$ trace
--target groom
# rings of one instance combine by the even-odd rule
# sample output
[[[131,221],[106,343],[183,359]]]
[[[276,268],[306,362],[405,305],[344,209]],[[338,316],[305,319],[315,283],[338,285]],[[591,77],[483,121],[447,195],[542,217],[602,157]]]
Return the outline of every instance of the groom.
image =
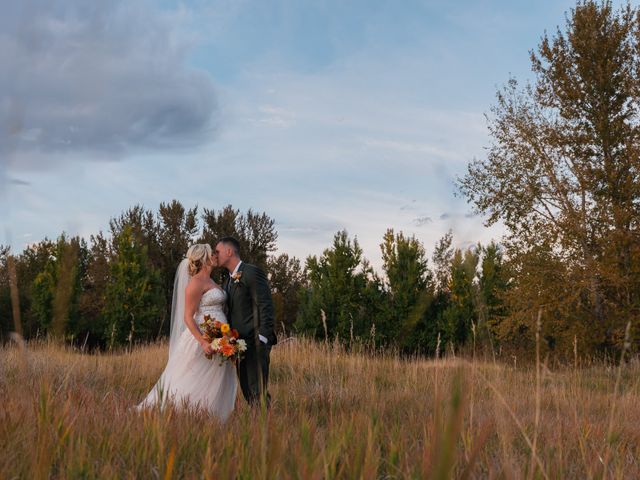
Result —
[[[217,244],[215,250],[219,266],[228,270],[229,274],[223,286],[226,292],[229,311],[229,323],[247,343],[247,350],[237,369],[243,395],[250,405],[258,405],[263,397],[268,407],[270,399],[267,389],[269,369],[269,358],[271,347],[278,342],[273,328],[274,320],[274,312],[270,288],[266,275],[260,268],[244,262],[239,258],[239,242],[234,237],[223,237]]]

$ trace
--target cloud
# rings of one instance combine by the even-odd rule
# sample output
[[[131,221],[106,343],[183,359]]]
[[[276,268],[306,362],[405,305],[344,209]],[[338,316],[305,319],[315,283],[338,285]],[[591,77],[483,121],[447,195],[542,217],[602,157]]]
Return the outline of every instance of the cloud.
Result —
[[[32,184],[30,182],[15,178],[11,178],[10,180],[9,178],[9,183],[13,185],[20,186],[28,186]]]
[[[476,213],[472,212],[462,213],[459,212],[455,213],[451,213],[445,212],[440,215],[440,220],[460,219],[464,218],[465,219],[473,219],[479,216]]]
[[[424,154],[449,160],[457,160],[460,156],[452,151],[428,144],[411,142],[371,139],[363,139],[363,145],[367,147],[371,147],[412,154]]]
[[[213,82],[207,74],[187,66],[190,39],[179,32],[180,12],[159,12],[142,0],[105,2],[25,0],[20,2],[4,2],[0,26],[0,60],[4,72],[0,79],[0,163],[17,165],[29,159],[41,166],[57,154],[61,157],[76,153],[87,159],[99,155],[109,158],[118,158],[134,150],[167,149],[196,145],[208,141],[215,129],[217,108]]]
[[[197,34],[198,48],[190,52],[188,59],[214,73],[226,116],[216,143],[186,152],[164,148],[149,155],[130,155],[136,161],[66,165],[41,175],[6,174],[32,181],[31,188],[11,188],[12,216],[7,221],[15,235],[30,231],[35,238],[54,237],[62,230],[86,236],[108,226],[108,218],[138,202],[151,206],[175,197],[186,205],[206,205],[217,209],[231,202],[236,208],[263,211],[277,220],[279,250],[302,258],[330,247],[334,233],[344,228],[359,241],[366,255],[377,268],[381,265],[380,242],[387,228],[420,238],[428,250],[452,227],[456,241],[483,241],[496,233],[481,226],[481,218],[463,219],[461,214],[440,222],[438,212],[465,212],[467,203],[452,194],[453,179],[464,172],[468,161],[481,153],[488,140],[483,113],[493,100],[495,83],[507,77],[513,66],[505,60],[505,69],[481,55],[495,45],[469,32],[438,27],[440,17],[413,15],[411,9],[387,4],[382,12],[362,1],[359,5],[331,0],[327,5],[326,32],[305,31],[298,19],[308,19],[312,27],[324,24],[305,2],[247,2],[243,0],[198,0],[186,2],[155,2],[185,5],[189,35]],[[137,10],[118,2],[115,7],[76,0],[52,1],[86,10],[71,17],[109,17],[108,25],[127,25],[136,38],[126,31],[118,34],[128,46],[110,57],[97,48],[100,58],[115,65],[101,70],[118,79],[119,56],[141,77],[158,62],[179,77],[196,72],[185,67],[184,52],[190,47],[179,27],[184,18],[169,22],[166,15],[186,15],[181,11],[160,15],[137,0],[131,0]],[[20,129],[21,152],[41,135],[33,122]],[[224,178],[242,178],[242,182],[224,182],[207,172],[203,181],[194,181],[193,173],[213,165]],[[389,22],[388,12],[414,17],[416,30],[406,30],[406,22]],[[146,84],[122,82],[123,89],[143,96],[147,91]],[[154,144],[129,142],[124,151]],[[419,227],[415,219],[431,216],[432,222]],[[100,75],[92,75],[88,85],[100,84]],[[336,8],[346,6],[349,15],[336,15]],[[0,32],[14,32],[0,20]],[[176,136],[168,136],[171,145],[181,144]],[[123,11],[136,19],[121,19]],[[37,7],[48,13],[55,7]],[[117,148],[101,149],[111,155]],[[78,81],[73,88],[88,88]],[[332,47],[328,57],[323,45]]]
[[[402,211],[406,211],[415,210],[416,208],[416,201],[417,200],[413,199],[410,204],[405,204],[400,207],[401,212]]]
[[[423,216],[415,219],[414,222],[416,226],[421,227],[431,223],[432,222],[432,218],[428,216]]]
[[[258,108],[261,115],[261,117],[255,121],[269,126],[285,128],[294,125],[295,121],[295,114],[282,108],[277,107],[270,105],[265,105]]]

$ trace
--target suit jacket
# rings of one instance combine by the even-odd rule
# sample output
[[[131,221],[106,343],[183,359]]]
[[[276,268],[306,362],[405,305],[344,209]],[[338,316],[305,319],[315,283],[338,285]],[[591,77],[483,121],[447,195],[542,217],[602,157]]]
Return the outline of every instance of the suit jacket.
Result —
[[[259,267],[242,262],[239,268],[240,277],[237,281],[228,277],[224,287],[228,292],[229,324],[238,331],[241,338],[245,339],[251,345],[255,340],[257,334],[264,336],[268,341],[270,346],[276,344],[277,340],[274,330],[274,310],[270,287],[266,275]],[[258,313],[257,324],[258,330],[256,334],[255,326],[254,311]],[[254,310],[254,302],[257,308]]]

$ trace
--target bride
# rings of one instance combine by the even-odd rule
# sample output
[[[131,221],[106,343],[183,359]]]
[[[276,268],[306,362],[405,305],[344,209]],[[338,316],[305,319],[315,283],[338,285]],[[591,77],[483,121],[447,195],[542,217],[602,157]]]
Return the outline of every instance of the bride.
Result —
[[[223,323],[228,323],[223,309],[227,294],[210,277],[212,268],[217,266],[217,259],[208,244],[195,244],[188,249],[187,256],[178,267],[175,279],[172,308],[168,363],[156,384],[137,408],[141,409],[158,404],[164,405],[168,400],[176,405],[206,409],[212,414],[225,421],[231,413],[235,403],[237,387],[236,373],[232,363],[226,362],[221,365],[216,359],[209,360],[204,356],[213,350],[198,328],[206,313]]]

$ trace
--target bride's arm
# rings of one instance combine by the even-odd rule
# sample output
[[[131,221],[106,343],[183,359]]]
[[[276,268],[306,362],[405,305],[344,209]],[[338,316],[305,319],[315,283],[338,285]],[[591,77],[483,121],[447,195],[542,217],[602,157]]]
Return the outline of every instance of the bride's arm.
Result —
[[[186,289],[185,296],[185,300],[184,321],[187,327],[202,347],[206,354],[212,353],[212,347],[206,340],[196,324],[194,317],[202,295],[201,291],[195,283],[196,282],[190,282]]]

